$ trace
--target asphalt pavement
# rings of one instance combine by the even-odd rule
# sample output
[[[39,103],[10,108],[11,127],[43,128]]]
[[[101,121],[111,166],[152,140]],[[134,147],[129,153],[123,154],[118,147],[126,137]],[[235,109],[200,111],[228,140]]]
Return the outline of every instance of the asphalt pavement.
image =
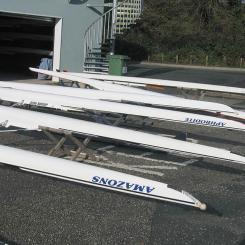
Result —
[[[208,210],[204,212],[192,208],[170,203],[150,200],[103,190],[24,172],[17,169],[4,166],[0,166],[0,241],[11,244],[31,245],[35,244],[108,245],[166,245],[194,245],[198,244],[202,245],[245,245],[245,167],[242,165],[214,160],[198,159],[195,163],[188,165],[166,164],[166,160],[178,163],[188,160],[173,155],[147,151],[150,156],[144,157],[146,150],[120,145],[114,145],[112,149],[101,154],[115,164],[112,169],[163,182],[169,184],[177,189],[187,191],[208,205]],[[132,65],[129,70],[131,75],[198,82],[204,82],[225,85],[245,87],[245,74],[239,73],[174,69],[141,65]],[[245,156],[245,133],[210,129],[203,129],[170,123],[157,123],[157,129],[148,126],[147,130],[164,134],[175,133],[180,130],[190,132],[189,137],[203,144],[224,148]],[[20,132],[18,133],[0,133],[0,144],[29,150],[46,154],[53,144],[40,132]],[[117,163],[130,165],[153,164],[158,165],[162,162],[165,169],[158,170],[161,175],[131,171],[117,168]],[[108,142],[92,142],[90,147],[96,149],[108,146]]]

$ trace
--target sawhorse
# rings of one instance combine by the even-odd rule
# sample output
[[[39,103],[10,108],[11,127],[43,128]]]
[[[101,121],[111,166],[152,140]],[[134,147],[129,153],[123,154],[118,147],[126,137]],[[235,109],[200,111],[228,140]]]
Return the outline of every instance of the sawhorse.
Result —
[[[58,156],[58,151],[63,151],[63,155],[70,156],[71,160],[74,161],[80,156],[81,156],[82,151],[86,149],[92,138],[91,136],[86,137],[82,142],[75,136],[73,132],[61,129],[56,129],[48,127],[39,126],[39,128],[55,145],[49,150],[48,155],[51,156]],[[75,151],[71,151],[66,148],[64,144],[67,140],[71,140],[72,142],[77,148]],[[87,154],[82,158],[86,158],[88,156]],[[62,137],[57,137],[57,135],[59,135]]]

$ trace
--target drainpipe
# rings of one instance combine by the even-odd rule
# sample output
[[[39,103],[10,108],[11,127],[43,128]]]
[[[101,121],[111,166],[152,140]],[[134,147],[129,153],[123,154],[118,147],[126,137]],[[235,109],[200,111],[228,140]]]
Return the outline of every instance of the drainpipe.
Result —
[[[116,25],[117,19],[116,21],[117,15],[117,10],[118,0],[113,0],[113,6],[112,19],[112,23],[111,38],[110,53],[110,55],[113,55],[115,52],[115,43],[116,35],[115,37],[116,31]]]

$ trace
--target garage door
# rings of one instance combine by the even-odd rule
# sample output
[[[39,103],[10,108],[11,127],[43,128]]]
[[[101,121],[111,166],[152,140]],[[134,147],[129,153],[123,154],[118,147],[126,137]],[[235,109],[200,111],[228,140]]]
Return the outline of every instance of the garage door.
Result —
[[[38,66],[40,62],[41,58],[46,57],[52,58],[53,54],[54,44],[54,37],[56,20],[53,18],[42,17],[21,15],[13,15],[4,13],[0,13],[0,66],[1,72],[8,71],[6,72],[28,73],[28,66]]]

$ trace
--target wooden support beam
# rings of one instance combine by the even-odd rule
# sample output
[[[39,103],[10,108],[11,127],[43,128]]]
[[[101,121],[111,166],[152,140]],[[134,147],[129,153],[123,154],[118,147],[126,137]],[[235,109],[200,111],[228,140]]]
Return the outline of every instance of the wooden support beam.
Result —
[[[72,161],[74,161],[79,157],[83,150],[87,148],[88,145],[92,138],[90,136],[84,139],[83,143],[77,138],[74,136],[72,132],[66,130],[60,129],[56,129],[47,127],[39,126],[39,130],[40,128],[44,133],[55,145],[55,146],[51,148],[48,154],[48,155],[53,156],[57,156],[57,151],[61,150],[68,156],[70,156]],[[68,150],[66,148],[64,145],[65,143],[69,138],[76,147],[75,153]],[[60,139],[53,134],[57,134],[62,136]]]

